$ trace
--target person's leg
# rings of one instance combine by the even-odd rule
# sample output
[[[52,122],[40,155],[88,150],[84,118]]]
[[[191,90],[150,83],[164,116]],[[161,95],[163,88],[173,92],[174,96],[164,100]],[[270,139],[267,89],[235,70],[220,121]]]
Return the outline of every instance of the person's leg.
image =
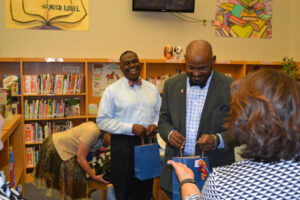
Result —
[[[133,156],[133,149],[136,142],[136,137],[133,136],[117,135],[112,134],[111,139],[111,180],[114,187],[115,194],[117,200],[130,200],[130,194],[132,190],[132,185],[134,181],[133,179],[134,175]]]
[[[134,200],[150,200],[152,196],[153,183],[153,179],[150,179],[142,181],[136,178],[134,178],[134,181],[132,189],[132,194],[131,199]]]

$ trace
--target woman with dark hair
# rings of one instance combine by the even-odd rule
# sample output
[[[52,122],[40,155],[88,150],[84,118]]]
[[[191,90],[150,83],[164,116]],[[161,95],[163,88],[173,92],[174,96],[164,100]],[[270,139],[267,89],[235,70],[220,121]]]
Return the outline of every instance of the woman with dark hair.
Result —
[[[234,82],[231,87],[231,106],[225,126],[241,144],[246,144],[240,155],[244,160],[225,167],[215,168],[206,182],[201,193],[195,185],[189,182],[182,185],[182,197],[187,200],[196,199],[300,199],[300,89],[300,85],[285,73],[278,70],[272,70],[259,70],[248,75],[242,79]],[[192,171],[183,164],[170,161],[169,162],[174,168],[180,182],[185,180],[194,178]]]

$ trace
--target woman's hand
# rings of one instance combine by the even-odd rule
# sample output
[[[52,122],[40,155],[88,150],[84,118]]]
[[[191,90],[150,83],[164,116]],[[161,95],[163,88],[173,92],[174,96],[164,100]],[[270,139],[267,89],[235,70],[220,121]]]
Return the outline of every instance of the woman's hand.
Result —
[[[168,164],[172,165],[178,178],[179,182],[180,182],[185,179],[194,179],[194,176],[193,171],[184,164],[175,162],[176,161],[170,160],[169,159]]]
[[[99,182],[106,183],[104,184],[108,184],[111,183],[107,181],[103,178],[104,174],[99,174],[101,175],[96,175],[93,179]]]

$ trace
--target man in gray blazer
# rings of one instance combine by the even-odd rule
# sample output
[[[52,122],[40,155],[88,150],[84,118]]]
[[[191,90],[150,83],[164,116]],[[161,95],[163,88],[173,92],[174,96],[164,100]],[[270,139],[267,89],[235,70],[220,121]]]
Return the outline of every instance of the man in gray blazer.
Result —
[[[170,79],[165,83],[164,87],[158,127],[160,135],[167,142],[160,180],[160,186],[170,198],[172,194],[172,167],[166,163],[173,157],[177,157],[181,155],[180,150],[184,156],[195,155],[201,155],[201,152],[205,152],[205,156],[208,156],[210,167],[215,167],[230,164],[234,162],[234,152],[233,148],[237,143],[230,134],[223,129],[223,125],[229,109],[230,101],[230,86],[233,81],[233,79],[222,74],[214,70],[214,65],[217,57],[213,55],[211,46],[207,41],[199,40],[194,40],[187,46],[185,58],[186,64],[186,73],[181,74]]]

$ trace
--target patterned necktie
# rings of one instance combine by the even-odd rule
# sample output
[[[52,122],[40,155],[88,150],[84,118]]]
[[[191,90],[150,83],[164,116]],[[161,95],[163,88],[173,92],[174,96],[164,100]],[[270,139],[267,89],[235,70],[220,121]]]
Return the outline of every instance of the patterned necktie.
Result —
[[[142,81],[143,80],[139,79],[135,81],[131,80],[128,81],[129,86],[132,87],[135,85],[142,85]]]

